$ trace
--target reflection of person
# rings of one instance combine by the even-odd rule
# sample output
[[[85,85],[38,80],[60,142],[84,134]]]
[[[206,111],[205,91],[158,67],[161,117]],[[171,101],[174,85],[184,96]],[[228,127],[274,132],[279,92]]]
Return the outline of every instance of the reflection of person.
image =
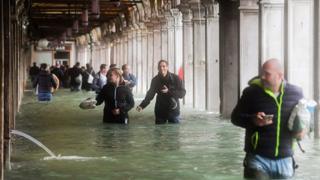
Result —
[[[123,77],[125,85],[127,85],[131,90],[136,84],[136,78],[131,72],[130,74],[130,69],[129,65],[125,64],[122,66],[123,76]]]
[[[291,111],[302,97],[302,90],[298,87],[290,84],[283,80],[283,70],[278,60],[274,59],[269,59],[263,64],[261,77],[249,81],[250,86],[246,88],[232,113],[231,121],[235,125],[246,129],[245,146],[246,157],[244,161],[244,174],[245,178],[252,178],[256,179],[265,178],[290,178],[294,173],[293,150],[292,152],[293,139],[299,134],[294,134],[289,131],[287,124]]]
[[[57,87],[57,85],[53,77],[49,72],[47,64],[44,63],[40,65],[40,72],[33,82],[33,86],[35,89],[38,85],[38,100],[41,101],[50,101],[52,97],[52,91],[51,93],[52,88],[56,89]]]
[[[154,97],[157,92],[156,104],[155,107],[156,124],[162,124],[167,122],[172,123],[179,123],[180,108],[179,105],[179,98],[183,98],[186,92],[181,81],[178,76],[168,71],[168,62],[164,60],[159,60],[158,67],[159,73],[152,79],[150,88],[147,93],[145,98],[142,102],[137,108],[138,113],[147,106]]]
[[[122,81],[122,75],[120,69],[116,68],[114,68],[109,70],[107,76],[108,82],[102,89],[98,95],[96,99],[97,101],[97,105],[99,105],[105,102],[103,121],[103,122],[110,123],[114,123],[127,124],[128,122],[128,112],[134,105],[134,101],[133,96],[130,89],[127,86],[121,85]]]

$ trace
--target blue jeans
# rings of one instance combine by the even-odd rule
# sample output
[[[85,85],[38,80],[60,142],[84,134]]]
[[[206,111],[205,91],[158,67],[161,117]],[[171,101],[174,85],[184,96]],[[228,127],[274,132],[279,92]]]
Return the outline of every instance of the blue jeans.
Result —
[[[38,93],[38,101],[51,101],[52,95],[52,94],[48,92],[46,93],[41,92],[43,93]]]
[[[172,117],[164,118],[156,117],[155,124],[165,124],[168,120],[168,123],[178,123],[180,122],[180,118],[179,116],[176,116]]]
[[[277,159],[272,159],[264,157],[259,155],[253,154],[247,154],[245,159],[244,162],[244,177],[246,178],[263,179],[270,179],[268,178],[277,179],[284,179],[291,178],[294,174],[294,161],[292,157],[289,157]]]

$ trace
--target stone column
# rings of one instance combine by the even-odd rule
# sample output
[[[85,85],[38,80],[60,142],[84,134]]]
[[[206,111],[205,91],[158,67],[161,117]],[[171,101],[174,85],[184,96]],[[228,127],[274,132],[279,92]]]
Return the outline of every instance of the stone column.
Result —
[[[161,59],[168,60],[168,29],[167,20],[165,16],[164,16],[160,18],[161,28]],[[169,63],[170,65],[170,62]]]
[[[239,9],[240,11],[240,65],[240,93],[246,87],[248,86],[248,81],[255,76],[259,75],[259,8],[256,0],[241,0]]]
[[[320,65],[320,2],[318,1],[314,1],[314,37],[314,72],[314,99],[318,104],[318,105],[315,112],[314,126],[314,136],[315,138],[319,138],[320,136],[320,115],[319,111],[320,97],[320,71],[319,73]]]
[[[130,30],[128,30],[128,48],[127,53],[128,51],[127,56],[127,62],[132,69],[133,65],[132,67],[133,63],[133,61],[132,63],[133,57],[133,32],[130,28]]]
[[[161,29],[160,22],[158,20],[154,19],[152,21],[154,27],[153,32],[154,36],[153,37],[153,45],[154,61],[153,66],[154,64],[153,71],[153,76],[157,75],[158,73],[158,62],[161,58]]]
[[[167,21],[167,59],[164,60],[167,60],[169,63],[169,71],[175,73],[175,35],[174,18],[171,14],[172,9],[167,11],[166,10],[165,17]]]
[[[136,70],[137,64],[137,31],[135,28],[132,33],[133,33],[132,36],[133,34],[132,38],[133,36],[132,40],[133,38],[132,47],[132,64],[131,68],[132,72],[136,77],[137,75],[137,68]],[[136,89],[135,87],[134,89]]]
[[[194,97],[194,107],[201,110],[205,110],[206,108],[206,76],[205,43],[205,38],[206,40],[205,31],[205,11],[204,7],[200,4],[201,3],[196,1],[190,3],[193,16],[192,20],[193,26],[193,49],[194,71]]]
[[[137,52],[136,63],[137,61],[136,66],[136,76],[139,82],[136,86],[138,94],[139,93],[143,92],[142,91],[142,78],[143,80],[142,68],[143,64],[142,59],[142,33],[141,29],[138,29],[137,32]]]
[[[174,21],[174,60],[174,73],[178,74],[182,79],[183,77],[183,62],[182,58],[183,50],[183,39],[182,20],[182,13],[177,9],[171,9],[171,13]]]
[[[123,41],[123,64],[128,64],[128,33],[126,30],[123,34],[122,39],[123,39],[122,43]]]
[[[147,84],[148,78],[147,80],[148,72],[148,30],[145,28],[143,28],[141,33],[142,41],[142,45],[141,43],[142,49],[142,53],[141,58],[142,62],[141,79],[139,82],[141,85],[141,93],[145,94],[147,90]]]
[[[117,63],[120,68],[121,68],[121,67],[123,64],[123,56],[124,58],[123,46],[124,42],[123,41],[123,37],[122,34],[119,38],[119,54],[118,63]]]
[[[154,59],[154,50],[153,45],[154,47],[153,40],[154,40],[153,35],[154,37],[153,28],[153,24],[150,22],[146,24],[147,26],[147,51],[148,55],[147,60],[147,70],[146,74],[147,78],[147,88],[151,87],[150,86],[153,75]]]
[[[313,98],[313,90],[314,82],[313,78],[314,74],[313,69],[314,65],[313,60],[313,43],[314,39],[313,30],[313,0],[286,0],[285,3],[286,15],[288,16],[285,17],[286,21],[286,48],[285,60],[287,60],[285,64],[286,66],[286,74],[287,80],[291,83],[295,84],[302,87],[305,98]]]
[[[261,64],[270,58],[278,58],[283,64],[284,58],[284,0],[260,0],[259,7],[259,17],[260,23],[259,27],[260,39],[260,62]]]
[[[185,88],[187,93],[184,99],[184,104],[187,106],[192,107],[193,105],[194,98],[193,85],[193,77],[194,79],[193,70],[193,35],[192,16],[192,11],[189,9],[188,4],[183,3],[180,7],[180,9],[183,15],[183,64],[184,78]]]
[[[219,113],[220,111],[220,78],[219,43],[219,15],[218,17],[219,9],[219,5],[212,0],[210,0],[205,3],[206,13],[206,71],[206,95],[207,103],[206,101],[207,110],[212,112]]]
[[[230,0],[220,1],[220,49],[220,60],[221,64],[220,68],[221,82],[221,111],[222,115],[226,118],[230,117],[231,113],[237,102],[239,95],[239,33],[239,2],[234,1]]]

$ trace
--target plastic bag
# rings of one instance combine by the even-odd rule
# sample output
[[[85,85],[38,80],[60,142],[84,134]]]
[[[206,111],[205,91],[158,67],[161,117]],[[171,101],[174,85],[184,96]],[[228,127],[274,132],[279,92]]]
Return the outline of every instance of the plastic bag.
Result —
[[[308,109],[308,101],[305,99],[301,99],[291,112],[288,123],[288,129],[294,133],[296,133],[300,132],[304,130],[308,133],[310,129],[311,115]]]
[[[82,109],[94,109],[96,106],[97,101],[96,100],[91,98],[88,98],[86,99],[79,104],[79,107]]]
[[[80,74],[76,77],[75,78],[75,82],[79,84],[82,82],[82,75]]]
[[[94,77],[90,74],[89,74],[87,82],[88,84],[92,84],[93,83]]]

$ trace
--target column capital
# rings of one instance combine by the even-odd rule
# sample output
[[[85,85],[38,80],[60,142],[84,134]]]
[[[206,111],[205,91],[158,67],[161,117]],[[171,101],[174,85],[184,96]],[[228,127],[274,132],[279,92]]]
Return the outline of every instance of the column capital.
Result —
[[[259,4],[264,5],[283,5],[284,4],[284,0],[259,0]]]
[[[219,16],[219,4],[216,2],[212,0],[204,0],[203,4],[207,12],[206,17],[209,18],[218,18]]]
[[[190,2],[192,3],[188,3],[190,4],[190,8],[192,12],[193,16],[193,19],[191,20],[196,21],[203,21],[205,20],[204,15],[205,17],[205,7],[200,3],[196,3]]]

